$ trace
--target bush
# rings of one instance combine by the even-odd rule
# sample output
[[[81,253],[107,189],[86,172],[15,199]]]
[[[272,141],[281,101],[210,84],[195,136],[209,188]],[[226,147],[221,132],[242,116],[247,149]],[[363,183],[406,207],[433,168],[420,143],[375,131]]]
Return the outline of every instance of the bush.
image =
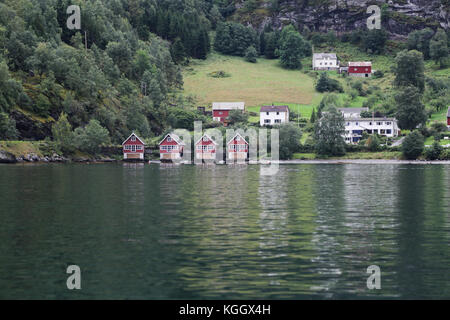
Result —
[[[440,160],[450,160],[450,148],[446,148],[448,149],[443,149],[439,157]]]
[[[257,61],[257,55],[258,55],[256,50],[255,47],[251,46],[246,50],[245,55],[245,60],[252,63],[256,63]]]
[[[231,76],[230,74],[224,71],[220,70],[219,71],[215,71],[210,73],[208,73],[208,76],[215,78],[226,78]]]
[[[337,80],[329,78],[327,74],[328,73],[322,73],[316,85],[316,90],[319,92],[332,92],[334,91],[341,92],[342,94],[343,90],[342,85]]]
[[[443,150],[443,148],[438,142],[434,142],[431,148],[426,148],[425,152],[425,156],[427,160],[438,160]]]
[[[373,75],[375,79],[378,79],[384,77],[384,73],[380,70],[376,70],[378,71],[375,71]]]
[[[422,153],[424,148],[424,137],[417,131],[413,131],[415,132],[410,133],[405,139],[402,145],[402,152],[405,158],[409,160],[414,160],[418,158]]]

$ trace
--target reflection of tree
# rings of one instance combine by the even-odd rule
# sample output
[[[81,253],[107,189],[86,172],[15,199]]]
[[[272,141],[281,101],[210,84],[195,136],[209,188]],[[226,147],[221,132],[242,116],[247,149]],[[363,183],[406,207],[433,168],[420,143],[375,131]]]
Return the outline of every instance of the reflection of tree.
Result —
[[[311,272],[316,273],[314,284],[311,289],[320,293],[325,292],[326,297],[332,297],[334,289],[337,285],[342,273],[342,263],[339,259],[341,242],[340,238],[343,234],[342,225],[343,225],[344,197],[344,190],[343,167],[339,165],[317,165],[315,168],[313,198],[316,202],[316,215],[315,220],[316,228],[313,234],[312,242],[315,247],[316,256],[312,259]]]
[[[393,267],[395,263],[397,244],[391,239],[396,226],[396,178],[398,170],[398,165],[354,165],[345,165],[344,169],[345,205],[343,225],[344,236],[341,242],[340,256],[345,256],[347,260],[345,270],[346,277],[360,278],[359,285],[353,282],[351,286],[347,285],[346,290],[362,295],[380,293],[376,291],[368,292],[365,279],[369,276],[366,272],[367,267],[371,265],[377,265],[381,268],[383,277],[382,286],[384,295],[389,294],[395,285],[392,281],[392,277],[385,276],[393,272]]]
[[[397,233],[398,240],[399,254],[397,258],[397,270],[398,286],[401,296],[407,298],[416,297],[420,297],[424,294],[423,290],[424,282],[422,269],[424,261],[423,251],[424,239],[424,214],[425,216],[424,198],[425,166],[408,166],[405,168],[400,168],[398,176],[398,187],[399,193],[397,205],[399,212],[399,216],[398,221],[399,225]]]
[[[450,286],[441,284],[449,283],[448,268],[450,264],[449,236],[450,210],[450,167],[443,165],[433,165],[424,169],[424,203],[423,242],[421,245],[423,252],[422,264],[420,272],[423,274],[423,280],[424,288],[419,292],[415,293],[415,297],[423,295],[427,298],[439,298],[450,297]]]

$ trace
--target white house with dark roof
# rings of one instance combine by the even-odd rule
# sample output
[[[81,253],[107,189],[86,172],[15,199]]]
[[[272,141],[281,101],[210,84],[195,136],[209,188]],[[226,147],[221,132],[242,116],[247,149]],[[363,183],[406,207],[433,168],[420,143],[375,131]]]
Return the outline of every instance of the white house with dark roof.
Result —
[[[313,70],[338,70],[339,68],[339,62],[335,53],[314,53],[313,55],[313,59],[312,64]]]
[[[355,144],[359,142],[362,138],[364,132],[371,134],[377,134],[382,136],[391,137],[396,137],[399,135],[400,129],[399,131],[397,120],[394,118],[345,118],[345,131],[344,138],[346,143],[351,144]]]
[[[289,107],[285,105],[281,106],[277,106],[271,105],[273,106],[262,106],[260,110],[260,126],[271,125],[279,125],[283,123],[288,123],[289,121]]]

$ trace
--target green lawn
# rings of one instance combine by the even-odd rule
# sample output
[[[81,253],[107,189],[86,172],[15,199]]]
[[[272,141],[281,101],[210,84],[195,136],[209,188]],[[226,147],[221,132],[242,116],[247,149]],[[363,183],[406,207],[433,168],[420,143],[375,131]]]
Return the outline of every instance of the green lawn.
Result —
[[[195,60],[187,67],[183,71],[185,94],[196,97],[199,104],[209,105],[214,101],[244,101],[247,106],[258,106],[280,102],[284,104],[295,104],[310,105],[319,95],[314,88],[314,79],[298,70],[287,70],[280,67],[278,60],[271,60],[260,58],[257,63],[248,63],[241,57],[226,56],[215,53],[211,53],[206,60]],[[213,71],[225,71],[231,77],[215,78],[208,75]]]
[[[433,144],[435,141],[433,136],[428,137],[425,141],[425,145],[433,145]],[[439,141],[439,144],[442,145],[446,145],[450,144],[450,140],[445,140],[443,139]]]

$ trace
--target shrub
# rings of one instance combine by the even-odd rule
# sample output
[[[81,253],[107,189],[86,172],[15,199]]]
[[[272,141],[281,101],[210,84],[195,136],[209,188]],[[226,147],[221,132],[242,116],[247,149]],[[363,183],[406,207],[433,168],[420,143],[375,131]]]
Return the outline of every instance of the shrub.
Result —
[[[425,152],[425,156],[427,160],[437,160],[440,156],[443,150],[443,148],[438,142],[434,142],[431,148],[426,148]]]
[[[402,152],[405,158],[409,160],[414,160],[418,158],[422,153],[424,148],[424,137],[417,131],[413,131],[415,132],[410,133],[405,139],[402,145]]]
[[[257,57],[258,55],[256,50],[255,47],[251,46],[246,50],[245,55],[245,60],[252,63],[256,63],[257,61]]]

